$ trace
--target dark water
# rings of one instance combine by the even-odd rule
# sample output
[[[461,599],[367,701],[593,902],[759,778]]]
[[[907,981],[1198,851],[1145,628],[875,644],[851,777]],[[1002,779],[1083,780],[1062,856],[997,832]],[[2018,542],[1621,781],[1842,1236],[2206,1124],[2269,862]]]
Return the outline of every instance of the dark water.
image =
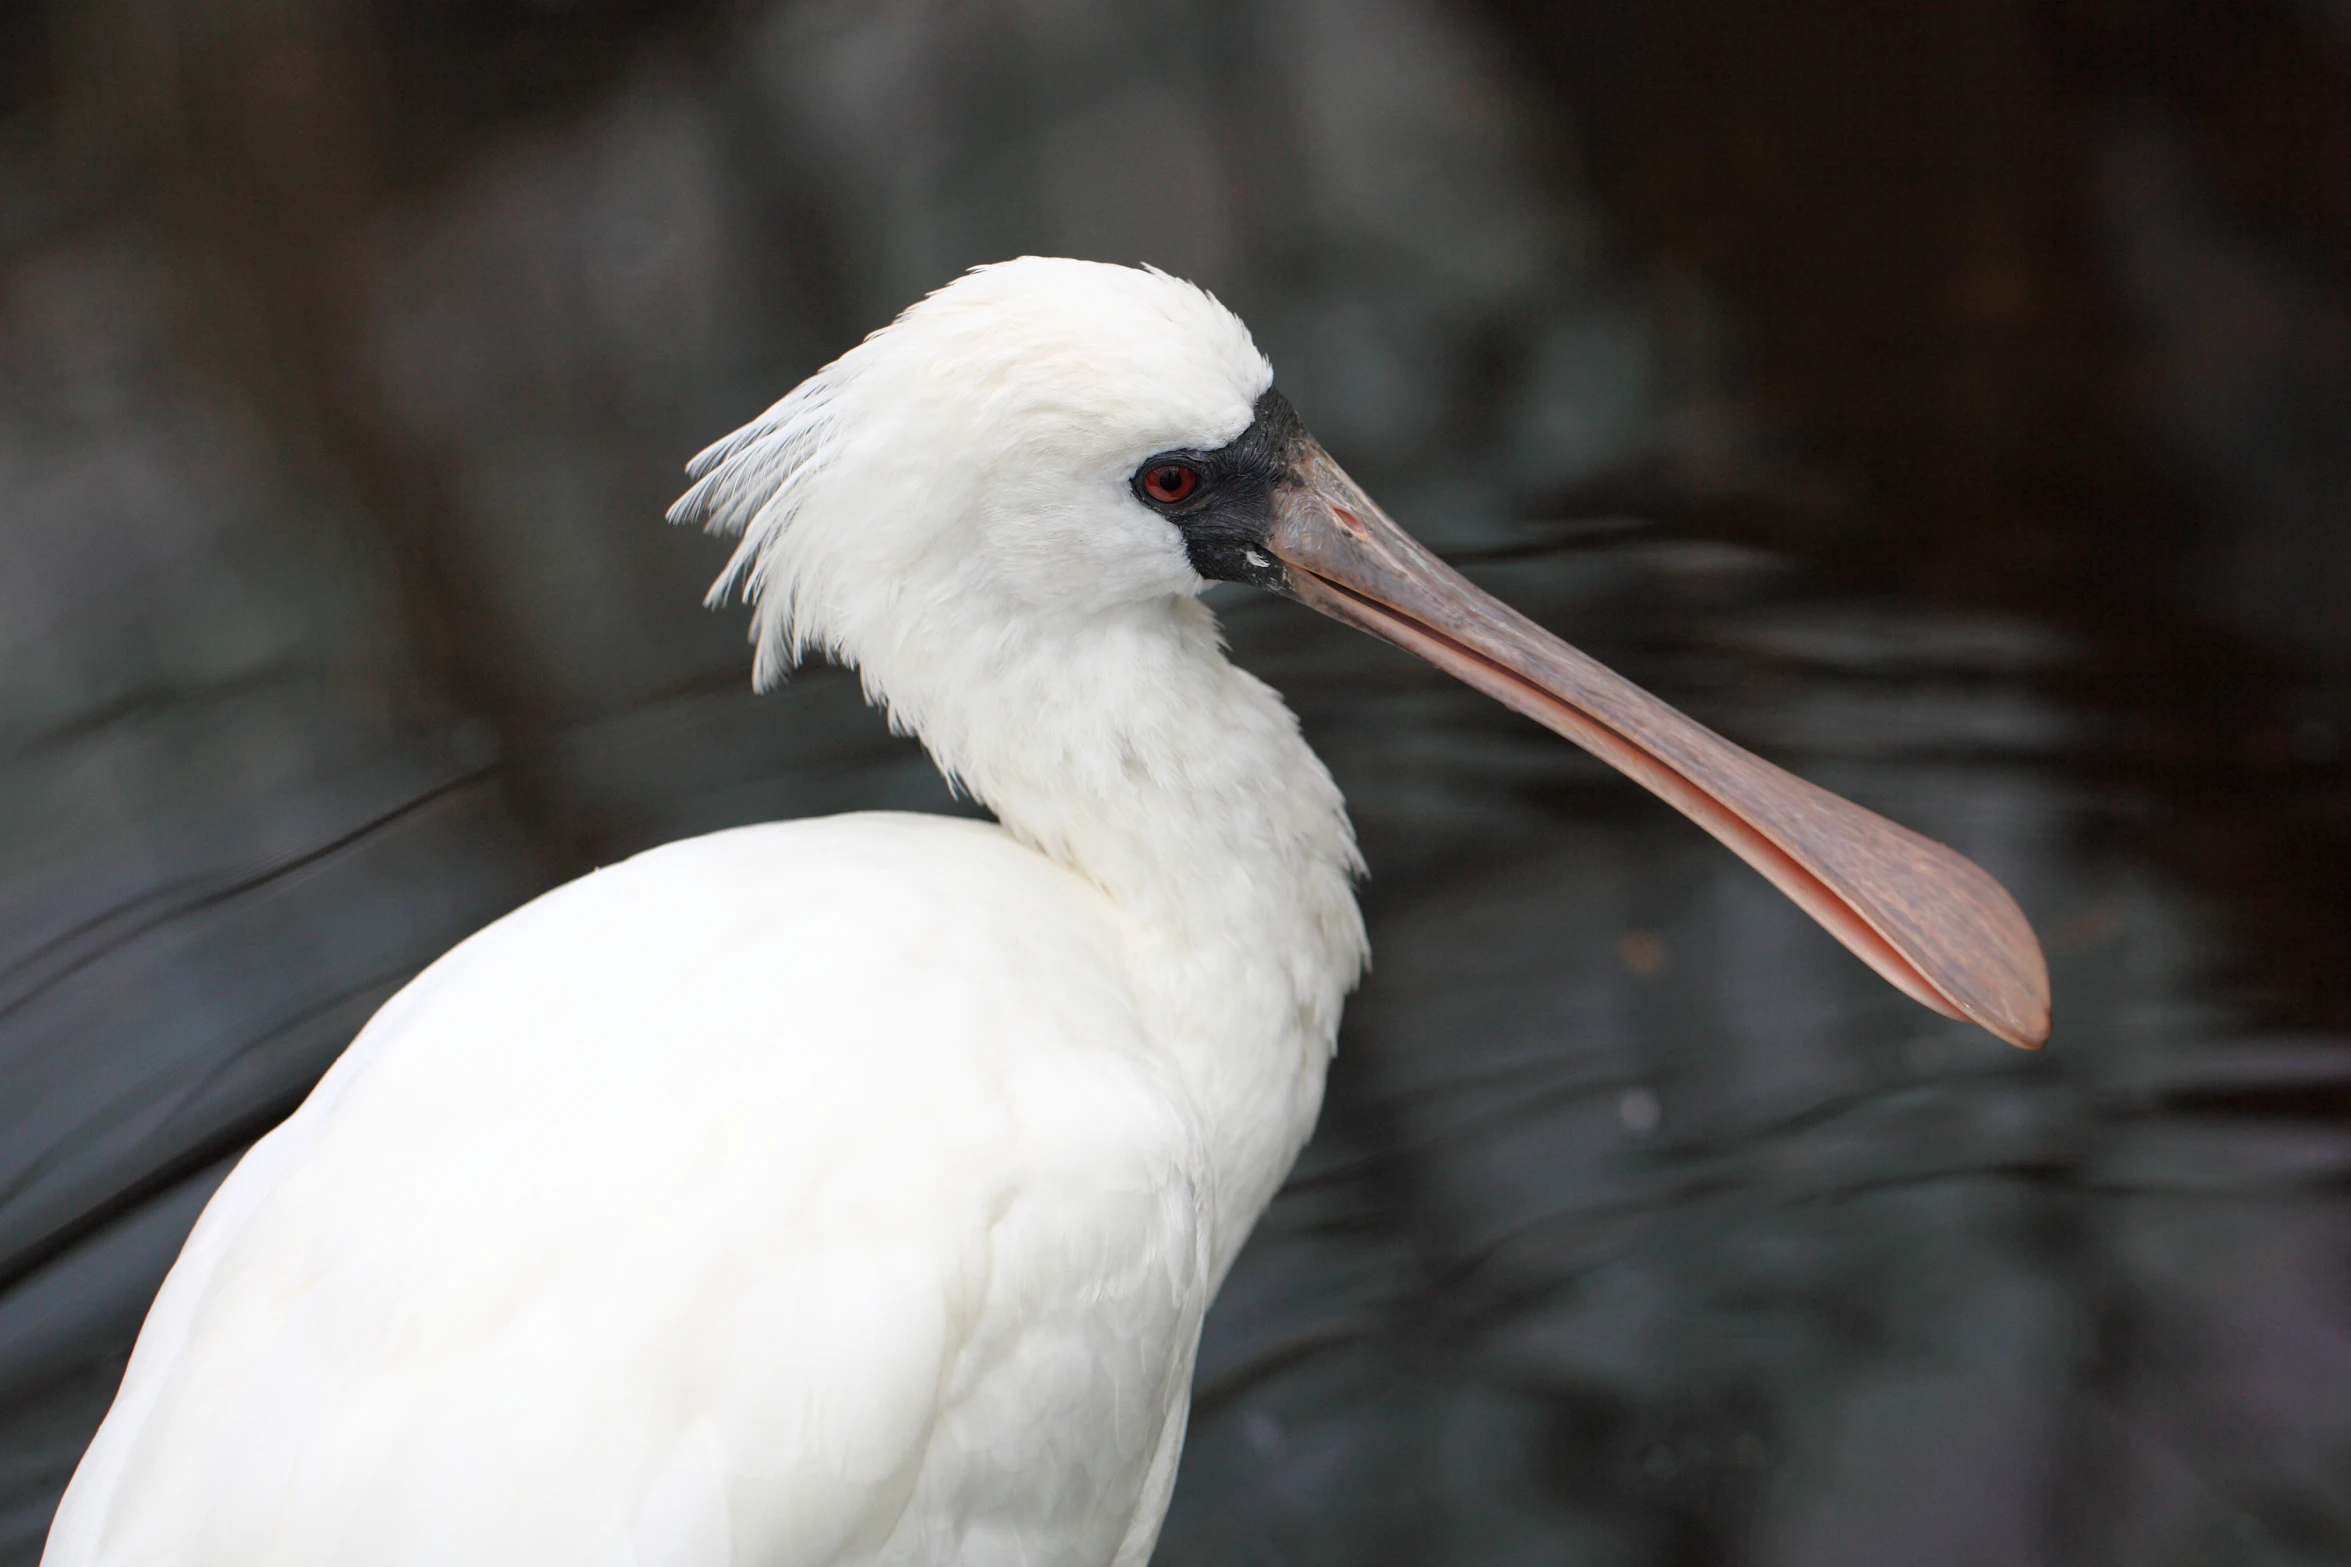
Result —
[[[2351,1560],[2351,769],[2351,219],[2351,27],[2333,6],[1480,6],[1167,3],[335,8],[34,6],[0,31],[0,1474],[0,1561],[29,1562],[160,1275],[211,1188],[409,973],[530,894],[651,843],[749,820],[876,806],[954,809],[918,751],[887,736],[836,671],[752,697],[738,616],[695,607],[724,549],[658,525],[684,457],[961,265],[1030,250],[1149,260],[1204,279],[1250,320],[1308,421],[1395,513],[1501,595],[1740,742],[1972,855],[2011,886],[2048,942],[2058,1029],[2038,1056],[1933,1018],[1884,987],[1708,838],[1573,749],[1412,662],[1284,603],[1219,595],[1237,657],[1282,687],[1347,792],[1368,854],[1376,971],[1351,1007],[1321,1133],[1230,1281],[1204,1341],[1192,1442],[1160,1555],[1166,1563],[2312,1563]]]

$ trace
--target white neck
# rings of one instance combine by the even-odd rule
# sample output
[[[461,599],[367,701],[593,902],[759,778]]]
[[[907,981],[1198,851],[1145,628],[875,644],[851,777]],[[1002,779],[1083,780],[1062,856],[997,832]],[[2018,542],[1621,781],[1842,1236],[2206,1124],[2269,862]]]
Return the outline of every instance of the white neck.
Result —
[[[1033,624],[1017,643],[977,654],[948,627],[893,648],[884,670],[865,660],[868,685],[1011,833],[1095,882],[1129,916],[1147,1016],[1208,1129],[1216,1174],[1214,1264],[1218,1277],[1280,1182],[1316,1118],[1342,1000],[1365,961],[1365,935],[1349,884],[1360,865],[1339,793],[1276,693],[1223,657],[1212,613],[1193,599],[1180,598],[1119,607],[1077,622]]]

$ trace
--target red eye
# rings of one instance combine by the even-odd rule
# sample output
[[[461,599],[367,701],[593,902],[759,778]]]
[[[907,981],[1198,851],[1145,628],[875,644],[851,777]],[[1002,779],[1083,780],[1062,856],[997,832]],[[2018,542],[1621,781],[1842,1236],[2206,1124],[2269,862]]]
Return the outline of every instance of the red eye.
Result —
[[[1142,486],[1144,492],[1151,500],[1164,504],[1176,504],[1190,498],[1200,485],[1199,474],[1193,469],[1182,464],[1166,463],[1152,467],[1143,475]]]

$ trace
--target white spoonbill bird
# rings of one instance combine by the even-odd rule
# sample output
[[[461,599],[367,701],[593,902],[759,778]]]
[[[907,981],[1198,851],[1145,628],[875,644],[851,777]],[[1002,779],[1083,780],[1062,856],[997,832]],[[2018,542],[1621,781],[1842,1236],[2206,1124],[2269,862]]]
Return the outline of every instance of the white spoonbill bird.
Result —
[[[1701,822],[1906,993],[2023,1046],[2046,1037],[2046,976],[2032,932],[2001,888],[1960,856],[1762,763],[1644,694],[1469,585],[1401,532],[1305,433],[1242,324],[1201,289],[1154,271],[1036,257],[975,270],[918,303],[701,458],[673,516],[743,536],[719,587],[751,598],[760,681],[814,648],[859,669],[867,693],[1000,823],[869,813],[732,830],[650,851],[549,893],[456,947],[384,1006],[294,1116],[255,1146],[215,1194],[153,1305],[119,1393],[56,1514],[47,1566],[792,1567],[854,1563],[1130,1567],[1148,1557],[1173,1485],[1202,1313],[1315,1122],[1342,1004],[1366,957],[1342,798],[1273,691],[1227,662],[1200,591],[1218,579],[1267,587],[1401,645],[1598,753]]]

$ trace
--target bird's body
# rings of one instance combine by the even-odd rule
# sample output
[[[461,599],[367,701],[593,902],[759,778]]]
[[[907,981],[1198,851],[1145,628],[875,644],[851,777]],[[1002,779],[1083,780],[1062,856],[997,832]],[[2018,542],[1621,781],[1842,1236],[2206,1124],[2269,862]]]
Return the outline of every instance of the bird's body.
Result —
[[[542,898],[454,950],[381,1013],[302,1110],[241,1165],[215,1200],[156,1306],[108,1432],[86,1462],[68,1520],[104,1521],[103,1540],[58,1530],[51,1561],[433,1563],[1128,1562],[1142,1559],[1173,1476],[1193,1341],[1232,1233],[1219,1234],[1217,1189],[1274,1180],[1314,1115],[1325,1041],[1263,1031],[1286,1065],[1268,1145],[1219,1156],[1219,1080],[1153,1023],[1130,923],[1103,891],[989,825],[921,816],[863,815],[739,830],[654,850]]]
[[[1887,825],[1885,888],[1841,846],[1778,845],[1851,807],[1787,779],[1653,703],[1641,707],[1424,558],[1312,447],[1240,324],[1205,294],[1154,272],[1034,259],[978,271],[921,303],[703,458],[684,512],[745,536],[727,578],[752,594],[763,675],[815,644],[859,668],[869,690],[999,822],[870,815],[743,829],[657,849],[553,892],[464,943],[389,1002],[294,1117],[254,1148],[215,1196],[155,1304],[114,1406],[58,1511],[46,1567],[505,1567],[845,1567],[862,1563],[1125,1567],[1147,1557],[1172,1488],[1200,1322],[1223,1274],[1314,1124],[1343,999],[1365,960],[1353,841],[1337,790],[1273,692],[1226,660],[1198,592],[1212,576],[1270,585],[1408,645],[1614,757],[1724,836],[1904,988],[1956,1015],[1982,1010],[1931,934],[2004,918],[1935,900],[1922,883],[1974,867]]]
[[[158,1305],[122,1395],[139,1428],[94,1451],[82,1485],[113,1490],[103,1559],[224,1562],[687,1562],[959,1559],[940,1542],[899,1536],[935,1517],[1018,1540],[1035,1560],[1108,1560],[1116,1500],[1131,1514],[1167,1431],[1143,1428],[1183,1372],[1169,1352],[1206,1294],[1197,1198],[1207,1153],[1150,1053],[1101,895],[984,827],[911,818],[848,818],[731,833],[650,853],[545,898],[465,943],[384,1011],[304,1109],[241,1166],[213,1206]],[[1042,1491],[1006,1485],[992,1463],[1032,1465],[1055,1480]]]

